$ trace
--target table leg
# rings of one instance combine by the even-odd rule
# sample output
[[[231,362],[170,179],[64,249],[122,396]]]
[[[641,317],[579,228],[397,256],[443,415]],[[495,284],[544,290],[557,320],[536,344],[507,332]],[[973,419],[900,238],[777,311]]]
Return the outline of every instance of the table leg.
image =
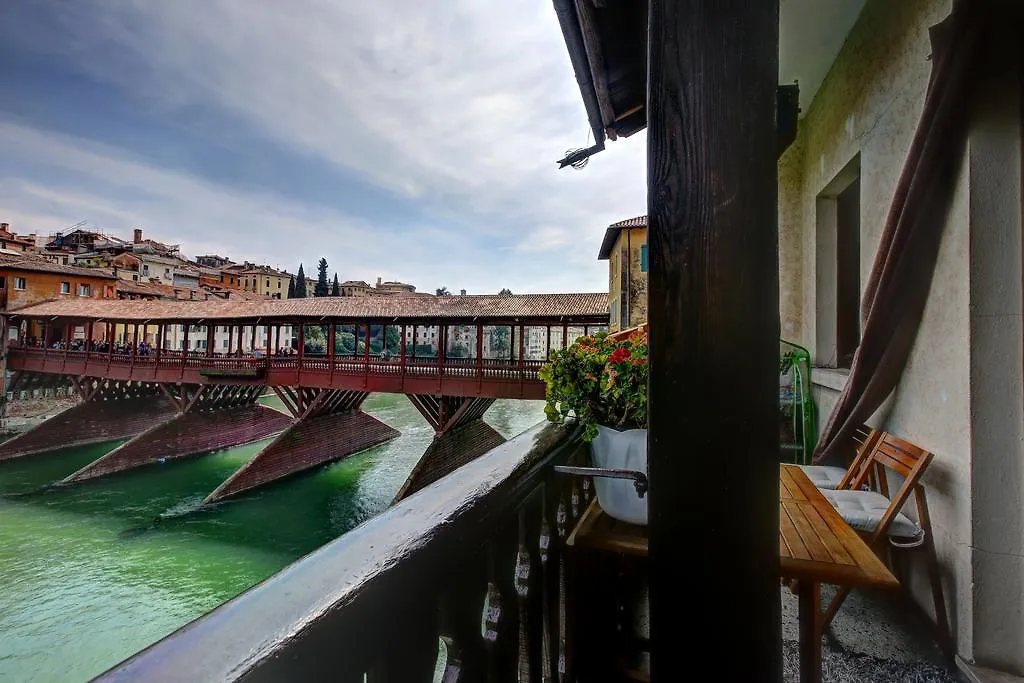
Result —
[[[799,607],[799,628],[800,678],[801,683],[821,683],[821,638],[820,585],[816,582],[803,580],[798,583]]]

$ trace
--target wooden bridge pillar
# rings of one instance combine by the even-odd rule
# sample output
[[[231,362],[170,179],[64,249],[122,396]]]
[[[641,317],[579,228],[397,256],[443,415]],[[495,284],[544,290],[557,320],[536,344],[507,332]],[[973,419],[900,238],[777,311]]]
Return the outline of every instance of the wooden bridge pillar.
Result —
[[[264,387],[260,385],[205,384],[201,385],[159,385],[161,390],[176,412],[127,441],[102,457],[68,476],[59,483],[69,484],[167,460],[187,457],[261,440],[285,430],[291,422],[286,414],[256,402]]]
[[[7,390],[13,393],[49,387],[70,386],[79,394],[81,402],[1,444],[0,449],[0,460],[4,460],[69,448],[118,440],[133,437],[164,421],[175,413],[175,407],[162,395],[156,384],[80,377],[49,373],[16,372]]]
[[[204,500],[204,504],[214,502],[266,484],[292,474],[352,455],[393,439],[400,435],[398,431],[360,410],[361,405],[369,394],[364,391],[279,387],[274,387],[294,419],[292,424],[250,461],[236,472]]]
[[[421,395],[406,395],[435,430],[435,437],[413,469],[395,497],[394,502],[402,500],[503,443],[506,439],[483,420],[483,415],[496,399],[483,397],[457,397]]]

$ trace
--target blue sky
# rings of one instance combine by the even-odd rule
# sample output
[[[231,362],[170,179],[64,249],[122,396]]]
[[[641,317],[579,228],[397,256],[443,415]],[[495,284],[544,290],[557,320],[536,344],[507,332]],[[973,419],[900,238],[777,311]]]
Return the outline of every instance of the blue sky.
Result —
[[[613,143],[582,171],[558,170],[554,162],[568,149],[588,145],[586,118],[550,0],[449,0],[439,3],[410,0],[173,0],[12,0],[0,6],[0,215],[16,231],[50,233],[81,221],[125,237],[138,225],[153,239],[181,243],[185,254],[215,253],[295,270],[302,261],[308,273],[321,255],[343,279],[401,279],[430,291],[441,285],[483,294],[508,286],[515,292],[602,291],[608,286],[606,264],[595,260],[605,225],[645,212],[644,135]]]

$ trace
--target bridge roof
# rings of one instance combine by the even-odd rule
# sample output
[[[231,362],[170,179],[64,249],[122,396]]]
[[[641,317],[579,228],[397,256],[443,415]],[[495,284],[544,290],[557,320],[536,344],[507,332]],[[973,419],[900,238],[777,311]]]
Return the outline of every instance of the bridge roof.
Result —
[[[213,300],[194,301],[69,299],[48,301],[7,312],[8,316],[73,318],[83,320],[132,321],[213,320],[323,318],[373,319],[467,319],[482,318],[499,320],[522,319],[550,320],[571,319],[606,319],[608,315],[608,299],[606,293],[560,293],[550,294],[431,296],[333,297],[249,301]]]

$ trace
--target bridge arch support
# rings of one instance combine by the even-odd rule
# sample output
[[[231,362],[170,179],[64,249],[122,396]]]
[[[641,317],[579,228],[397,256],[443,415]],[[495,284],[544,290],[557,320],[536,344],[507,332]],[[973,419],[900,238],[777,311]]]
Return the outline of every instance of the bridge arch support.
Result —
[[[496,399],[484,397],[406,395],[435,431],[435,437],[412,470],[395,497],[394,502],[402,500],[505,442],[505,438],[482,419],[487,410],[492,406]]]

